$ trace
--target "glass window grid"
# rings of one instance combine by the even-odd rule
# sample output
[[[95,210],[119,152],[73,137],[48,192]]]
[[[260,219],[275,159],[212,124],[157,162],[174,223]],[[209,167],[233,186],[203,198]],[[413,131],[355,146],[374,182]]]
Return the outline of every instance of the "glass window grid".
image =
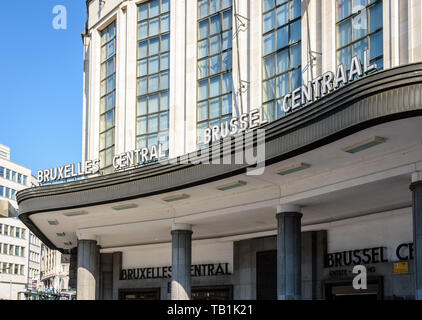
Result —
[[[115,126],[116,87],[116,23],[114,22],[101,31],[101,87],[100,110],[100,140],[99,144],[100,164],[100,169],[106,169],[112,166],[112,158],[114,154],[115,138],[114,140]],[[112,64],[112,70],[107,69],[111,62]],[[110,106],[108,101],[112,101]],[[110,84],[112,88],[108,88]],[[108,119],[112,119],[109,122]]]
[[[301,35],[299,40],[291,41],[292,31],[291,26],[296,23],[300,23],[300,34],[301,32],[301,6],[299,16],[292,15],[295,2],[301,3],[301,1],[295,0],[263,0],[263,19],[262,24],[264,32],[262,37],[264,54],[264,38],[274,32],[274,50],[268,53],[263,56],[263,103],[264,117],[269,121],[273,121],[285,115],[282,105],[284,94],[277,95],[277,81],[288,74],[288,83],[286,91],[291,92],[298,87],[293,84],[293,76],[298,74],[300,79],[296,80],[301,86],[302,82],[301,61],[302,56],[301,43]],[[286,23],[278,25],[277,18],[277,10],[288,4],[288,18]],[[288,35],[287,44],[277,49],[278,35],[277,31],[287,27],[288,29]],[[278,60],[280,53],[287,51],[288,61],[288,68],[278,73]],[[265,76],[265,61],[274,58],[274,74],[270,76]],[[300,52],[299,65],[291,65],[292,57],[292,49],[299,45]],[[265,16],[273,13],[274,18],[273,27],[265,32]],[[266,85],[270,85],[273,81],[273,98],[265,99],[265,93]]]
[[[170,116],[169,109],[169,82],[170,60],[170,2],[167,0],[155,0],[143,3],[138,6],[138,12],[137,69],[137,107],[136,132],[137,148],[150,147],[153,145],[163,144],[163,152],[168,158],[169,152],[169,120]],[[155,20],[159,21],[158,32],[150,35],[150,23]],[[158,60],[158,69],[151,72],[150,67],[150,62],[154,58]],[[152,41],[158,40],[158,51],[150,54]],[[156,78],[158,79],[157,90],[151,89],[149,83]],[[140,62],[146,62],[146,70],[145,74],[140,75]],[[140,101],[146,100],[146,108],[145,113],[140,113]],[[146,55],[141,56],[140,43],[146,43]],[[141,35],[141,25],[147,25],[147,35]],[[158,15],[152,12],[151,8],[158,5]],[[151,103],[152,99],[157,99],[157,106],[153,108]],[[141,13],[142,8],[147,8],[147,13],[145,17]],[[145,92],[141,92],[144,80],[146,84]],[[141,127],[140,123],[144,121],[144,131],[141,132]],[[161,63],[167,56],[167,65]],[[156,129],[152,128],[153,124],[152,121],[156,122]],[[167,27],[162,23],[163,19],[167,21]],[[167,46],[163,47],[164,41],[167,41]],[[166,123],[161,123],[163,118]],[[167,100],[166,105],[163,100]]]
[[[27,178],[28,177],[24,175],[3,167],[0,167],[0,178],[2,178],[16,182],[20,184],[22,184],[26,185]],[[0,195],[1,197],[1,192]]]
[[[339,0],[336,0],[336,49],[336,57],[337,65],[341,64],[340,63],[340,52],[348,48],[350,48],[350,59],[347,59],[348,62],[355,55],[359,56],[362,61],[363,52],[359,52],[358,54],[354,52],[354,46],[363,40],[367,39],[367,49],[370,56],[371,41],[371,37],[381,31],[381,36],[383,36],[382,31],[383,29],[381,21],[381,27],[378,28],[370,32],[370,9],[378,5],[381,5],[381,14],[382,12],[382,0],[363,0],[365,3],[365,7],[353,12],[353,7],[354,3],[362,3],[362,0],[347,0],[342,2],[346,3],[350,3],[350,14],[346,16],[339,20]],[[354,29],[353,28],[354,18],[360,14],[366,11],[367,27],[367,32],[364,36],[358,37],[354,40],[353,33]],[[350,31],[349,36],[350,42],[339,47],[339,29],[341,24],[350,22]],[[377,63],[377,68],[382,70],[383,66],[383,53],[370,59],[370,63]],[[345,66],[348,72],[349,67]],[[384,43],[381,41],[381,45]],[[382,16],[381,19],[382,22]]]
[[[219,125],[223,122],[230,121],[232,117],[232,96],[233,92],[232,67],[232,42],[233,38],[232,27],[232,0],[203,0],[198,2],[198,26],[197,30],[198,44],[197,49],[198,61],[197,65],[198,69],[197,78],[198,83],[197,106],[197,144],[199,147],[203,146],[203,130],[215,125]],[[211,90],[211,80],[215,79],[219,76],[219,94],[210,96]],[[211,61],[218,56],[221,71],[211,74]],[[200,83],[204,83],[207,80],[207,98],[202,99],[199,95]],[[212,19],[217,19],[218,15],[220,22],[220,30],[211,34],[211,27]],[[219,38],[219,50],[211,54],[211,40],[218,36]],[[208,21],[207,36],[200,37],[200,26],[204,21]],[[207,54],[203,56],[200,55],[200,43],[205,41],[208,43]],[[207,72],[201,78],[200,71],[201,62],[207,61]],[[205,119],[200,119],[200,105],[206,105],[207,110]],[[218,99],[220,108],[217,113],[211,109],[211,103]],[[230,57],[230,67],[223,71],[224,59],[224,55]],[[228,35],[229,46],[225,49],[223,35]],[[229,108],[224,112],[223,102],[225,99],[229,101]],[[229,28],[224,22],[224,16],[229,15],[230,19]],[[229,81],[227,90],[223,90],[225,77]],[[205,15],[200,15],[204,7],[208,7]],[[220,8],[220,11],[214,11],[213,8]],[[212,113],[216,113],[213,117]]]

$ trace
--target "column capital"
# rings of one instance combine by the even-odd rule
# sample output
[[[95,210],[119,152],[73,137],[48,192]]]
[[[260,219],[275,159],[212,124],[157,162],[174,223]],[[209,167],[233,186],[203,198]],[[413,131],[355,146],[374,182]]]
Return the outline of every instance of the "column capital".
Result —
[[[282,213],[302,213],[302,207],[298,206],[300,205],[286,204],[280,204],[282,205],[277,205],[277,214]]]
[[[192,225],[188,224],[178,223],[174,223],[172,226],[172,231],[192,231]]]
[[[99,244],[99,240],[98,236],[84,232],[81,230],[76,230],[76,233],[78,241],[85,240],[87,240],[96,241],[98,245]]]

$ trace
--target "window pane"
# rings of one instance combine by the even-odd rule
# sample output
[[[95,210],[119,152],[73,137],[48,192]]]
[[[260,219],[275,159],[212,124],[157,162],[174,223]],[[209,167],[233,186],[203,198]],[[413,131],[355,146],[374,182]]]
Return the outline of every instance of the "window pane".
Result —
[[[148,118],[148,132],[150,133],[159,131],[158,130],[158,115],[150,115]]]
[[[348,70],[350,69],[351,55],[351,49],[350,47],[346,47],[338,52],[338,58],[339,64],[343,64],[346,68]]]
[[[210,71],[210,75],[212,75],[220,72],[221,70],[221,56],[219,55],[212,57],[209,60]]]
[[[286,26],[277,30],[277,49],[283,48],[284,47],[288,45],[289,41],[289,36],[288,34],[289,26]]]
[[[222,101],[222,114],[224,115],[228,114],[232,114],[232,95],[231,94],[223,96]]]
[[[218,36],[211,37],[210,40],[210,55],[213,55],[220,52],[221,50],[221,46],[220,35],[216,35]]]
[[[289,67],[289,51],[290,50],[286,49],[282,51],[277,53],[277,73],[281,73],[287,71]]]
[[[208,120],[208,102],[203,102],[198,104],[198,121]]]
[[[198,57],[199,59],[204,57],[208,56],[208,39],[206,39],[204,40],[199,42],[198,47],[199,45],[198,53]]]
[[[211,17],[210,22],[210,34],[220,33],[221,31],[221,19],[220,14]]]
[[[169,87],[169,76],[168,72],[164,72],[166,73],[161,73],[160,78],[160,90],[168,89]]]
[[[368,49],[368,43],[367,38],[364,39],[358,42],[353,45],[353,56],[358,56],[361,62],[362,63],[363,63],[364,55],[364,51]]]
[[[208,0],[203,0],[198,3],[199,11],[199,19],[206,17],[208,14]]]
[[[153,75],[155,76],[150,76],[148,79],[148,91],[149,93],[153,92],[158,91],[159,85],[159,79],[158,75]]]
[[[209,33],[209,28],[208,30],[209,23],[208,25],[208,20],[205,20],[199,23],[199,39],[203,39],[207,37]]]
[[[268,11],[270,9],[274,8],[275,4],[274,5],[274,0],[264,0],[264,11]]]
[[[208,59],[204,59],[204,60],[198,62],[198,77],[200,78],[207,77],[208,75]]]
[[[159,106],[159,98],[158,94],[153,95],[149,96],[148,111],[148,113],[153,113],[158,112]]]
[[[162,2],[161,9],[161,13],[164,13],[169,11],[170,9],[170,0],[161,0]]]
[[[167,35],[162,35],[161,38],[161,52],[169,51],[170,47],[169,40],[169,34],[165,34]]]
[[[232,11],[230,10],[223,12],[223,30],[227,30],[232,28]]]
[[[218,98],[210,100],[209,106],[210,108],[210,119],[216,118],[220,117],[220,108],[221,110],[220,102],[220,98]]]
[[[290,44],[301,40],[301,20],[298,20],[290,25],[290,40],[289,42]]]
[[[198,91],[198,96],[199,100],[202,100],[208,98],[208,80],[204,80],[204,81],[199,82]]]
[[[301,16],[301,0],[294,0],[290,2],[291,4],[291,15],[290,19],[292,20]]]
[[[355,13],[365,8],[367,1],[368,0],[353,0],[353,5],[352,12]]]
[[[274,121],[275,119],[275,111],[274,102],[270,102],[272,103],[265,104],[263,107],[264,118],[269,121]]]
[[[350,15],[351,11],[351,0],[337,0],[337,21],[340,20],[341,20]]]
[[[382,2],[381,2],[376,5],[370,8],[370,32],[372,32],[380,28],[382,28],[383,19],[382,18]]]
[[[160,57],[157,56],[149,58],[149,74],[157,73],[159,70],[159,58]]]
[[[281,6],[282,7],[277,8],[277,27],[279,27],[289,22],[289,6],[287,2],[286,4]]]
[[[264,81],[263,86],[263,100],[266,101],[274,99],[275,95],[275,79],[271,79],[273,80]]]
[[[273,29],[274,29],[274,21],[275,23],[274,15],[274,11],[270,11],[270,12],[264,15],[264,33],[265,33]]]
[[[148,63],[147,59],[145,59],[138,62],[138,77],[147,75],[148,73]]]
[[[220,95],[220,76],[216,76],[218,77],[211,78],[210,81],[210,97],[211,97],[215,96]]]
[[[264,37],[264,55],[266,55],[274,51],[275,49],[275,45],[274,32],[273,32],[265,36]]]
[[[351,21],[350,19],[340,24],[338,27],[337,46],[340,47],[344,46],[351,42]]]
[[[139,24],[138,31],[138,39],[143,39],[148,37],[148,22],[143,22]]]
[[[169,116],[168,112],[165,112],[160,114],[160,131],[163,130],[167,130],[169,127]]]
[[[231,72],[229,73],[227,73],[223,74],[222,79],[222,94],[233,91],[232,90],[232,76]]]
[[[223,42],[222,46],[222,50],[226,50],[227,49],[232,48],[232,35],[231,31],[226,31],[228,32],[224,32],[222,36],[222,42]]]
[[[143,4],[139,6],[139,19],[142,20],[147,19],[148,17],[148,4]]]
[[[147,82],[147,78],[143,78],[138,80],[138,95],[142,95],[147,93],[147,87],[148,89]]]
[[[266,79],[275,75],[275,54],[264,59],[264,79]]]
[[[224,71],[228,70],[232,68],[232,53],[230,50],[229,52],[223,53],[222,56],[222,71]]]
[[[150,2],[150,7],[149,18],[154,17],[160,14],[160,4],[159,0],[154,0]]]
[[[221,4],[220,0],[209,0],[210,4],[210,14],[212,14],[220,10],[221,9],[220,4]]]
[[[301,86],[302,84],[302,78],[301,69],[297,69],[293,71],[292,72],[291,78],[292,76],[291,85],[291,91],[292,91],[297,88]]]
[[[160,38],[159,37],[155,37],[150,40],[149,47],[149,55],[154,55],[159,53]]]
[[[161,58],[160,65],[160,69],[161,71],[169,69],[169,55],[168,53],[166,54],[161,55],[160,60]]]
[[[289,73],[286,73],[278,77],[277,76],[276,85],[277,83],[276,91],[276,97],[278,98],[282,97],[289,92]]]
[[[154,18],[149,21],[149,36],[153,36],[158,34],[160,32],[159,29],[160,25],[159,21],[160,22],[159,18]]]
[[[160,111],[167,110],[169,109],[169,96],[168,92],[165,92],[160,94]]]
[[[291,66],[289,67],[293,68],[297,67],[301,65],[301,57],[302,59],[301,50],[301,46],[299,43],[298,45],[292,46],[290,49],[290,53],[291,59],[290,57]]]
[[[160,32],[165,32],[169,31],[170,21],[169,15],[164,15],[166,16],[161,17],[161,28]]]
[[[359,39],[360,38],[366,35],[367,31],[367,16],[366,11],[364,11],[360,13],[360,14],[353,18],[353,40]]]
[[[381,30],[370,37],[370,58],[371,60],[383,54],[383,35],[382,30]]]

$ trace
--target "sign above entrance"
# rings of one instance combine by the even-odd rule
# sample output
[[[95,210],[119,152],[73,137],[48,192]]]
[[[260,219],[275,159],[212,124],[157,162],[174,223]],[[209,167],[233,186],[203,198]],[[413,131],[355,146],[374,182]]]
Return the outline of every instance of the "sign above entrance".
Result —
[[[172,266],[166,266],[164,267],[158,267],[138,268],[122,269],[120,275],[120,280],[131,280],[154,279],[171,278]],[[191,266],[191,277],[212,276],[217,276],[230,275],[229,268],[229,263],[219,263],[215,264],[200,264]]]

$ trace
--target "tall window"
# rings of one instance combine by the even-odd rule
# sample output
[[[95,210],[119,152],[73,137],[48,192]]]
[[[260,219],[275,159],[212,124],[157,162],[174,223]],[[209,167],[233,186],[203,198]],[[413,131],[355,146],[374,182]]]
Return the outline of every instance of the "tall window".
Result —
[[[382,29],[383,25],[382,4],[382,0],[337,0],[337,22],[336,26],[337,32],[337,64],[344,64],[346,69],[350,69],[350,64],[352,56],[358,56],[363,64],[364,54],[364,50],[369,50],[369,55],[370,63],[376,63],[378,69],[383,69],[383,33]]]
[[[301,60],[302,56],[301,51],[301,0],[263,0],[263,67],[263,106],[265,115],[269,121],[282,117],[284,114],[282,106],[284,95],[292,91],[302,85]]]
[[[232,94],[233,90],[232,69],[232,0],[202,0],[198,2],[198,65],[197,126],[197,145],[203,144],[203,135],[204,129],[230,120],[232,116]]]
[[[169,79],[170,57],[170,0],[154,0],[141,4],[138,8],[138,56],[137,79],[137,148],[150,147],[154,145],[162,144],[164,152],[168,155],[169,147]]]
[[[101,89],[100,112],[100,167],[106,171],[111,167],[114,153],[115,118],[116,96],[115,83],[116,85],[116,24],[114,22],[101,32],[101,42],[102,46],[101,51]]]

